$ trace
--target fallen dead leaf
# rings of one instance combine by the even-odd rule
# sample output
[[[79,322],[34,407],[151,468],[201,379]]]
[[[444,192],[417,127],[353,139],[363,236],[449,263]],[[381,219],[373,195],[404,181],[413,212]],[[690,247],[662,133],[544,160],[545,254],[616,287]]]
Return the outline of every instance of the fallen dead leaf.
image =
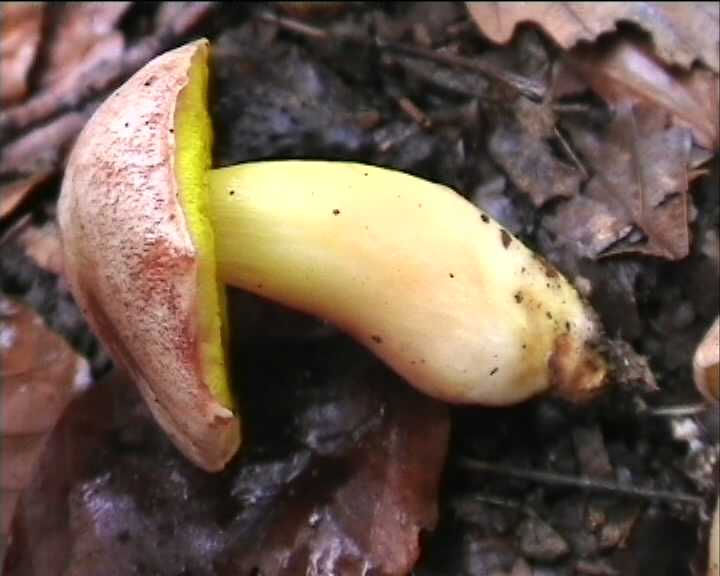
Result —
[[[17,237],[17,243],[24,248],[25,252],[40,268],[59,276],[63,274],[63,250],[58,226],[53,220],[40,226],[35,226],[31,225],[22,230]]]
[[[621,206],[617,206],[613,199],[608,199],[604,186],[598,181],[593,180],[587,186],[584,193],[561,205],[553,215],[547,217],[546,222],[549,230],[561,237],[565,241],[574,245],[574,252],[584,257],[591,258],[596,258],[612,245],[630,234],[633,229],[632,225]]]
[[[76,108],[92,99],[97,98],[134,72],[156,55],[170,48],[202,22],[216,6],[213,2],[191,2],[165,27],[156,29],[153,33],[144,37],[121,53],[118,58],[109,59],[106,54],[77,77],[77,81],[72,83],[62,82],[48,89],[40,91],[21,104],[0,112],[0,141],[5,142],[13,135],[31,125],[45,121],[58,115]]]
[[[74,394],[86,387],[90,374],[86,361],[74,353],[61,337],[50,331],[33,311],[0,296],[0,431],[0,441],[2,457],[2,468],[0,474],[0,489],[3,505],[0,511],[2,519],[0,536],[5,544],[10,540],[13,517],[19,496],[32,480],[36,466],[53,429]]]
[[[128,407],[128,397],[135,392],[125,376],[117,371],[113,371],[83,394],[75,397],[63,414],[50,437],[39,461],[33,478],[20,497],[13,528],[13,542],[8,552],[3,572],[4,576],[61,576],[67,565],[74,541],[70,526],[69,492],[80,477],[89,473],[96,464],[96,456],[104,450],[103,442],[109,430],[118,427],[116,412]]]
[[[519,541],[518,546],[526,558],[545,562],[557,560],[570,552],[570,547],[567,541],[550,525],[538,517],[530,517],[522,521],[517,531]]]
[[[513,566],[510,576],[532,576],[533,574],[532,569],[523,558],[518,558]]]
[[[594,3],[572,2],[467,2],[468,11],[481,31],[495,43],[504,43],[510,40],[517,25],[523,22],[532,22],[538,24],[564,49],[570,49],[580,41],[594,41],[600,34],[616,30],[617,24],[621,22],[631,22],[651,34],[656,52],[663,61],[669,64],[690,68],[696,60],[700,60],[717,74],[720,70],[720,5],[715,2],[690,2],[678,3],[656,2],[602,2]]]
[[[300,1],[290,2],[285,1],[276,3],[279,9],[285,13],[298,18],[308,17],[310,18],[314,17],[333,16],[343,11],[349,6],[349,2],[339,1]]]
[[[562,142],[558,141],[557,120],[551,96],[546,86],[543,90],[546,94],[542,101],[536,102],[524,97],[512,96],[501,90],[493,97],[502,103],[500,109],[491,112],[494,118],[493,129],[488,140],[488,151],[493,160],[504,170],[518,189],[528,194],[535,206],[541,206],[551,199],[559,197],[569,198],[576,195],[584,178],[583,173],[566,153],[561,161],[554,149],[564,150]],[[537,34],[527,33],[518,35],[511,47],[505,47],[490,53],[491,58],[499,67],[540,81],[544,86],[548,84],[549,57]]]
[[[124,36],[115,28],[131,6],[133,2],[112,2],[108,3],[88,2],[66,3],[59,12],[47,50],[47,63],[40,80],[41,87],[46,88],[53,86],[63,89],[72,90],[73,85],[80,81],[92,68],[106,61],[114,61],[121,57],[125,47]]]
[[[327,463],[314,471],[295,496],[290,495],[264,529],[253,532],[251,540],[239,543],[227,574],[251,573],[253,569],[266,576],[291,576],[297,574],[361,574],[371,572],[379,575],[402,576],[410,572],[420,553],[420,531],[434,528],[437,518],[436,496],[445,455],[449,426],[445,407],[421,396],[402,383],[385,381],[381,394],[385,401],[382,424],[351,449],[344,462]]]
[[[517,188],[529,195],[535,206],[541,206],[552,198],[563,197],[569,198],[575,196],[578,192],[582,177],[575,169],[555,158],[548,143],[533,138],[526,132],[515,130],[511,127],[504,126],[496,129],[493,133],[489,142],[489,151],[494,160],[505,170]]]
[[[51,171],[41,171],[31,176],[0,185],[0,224],[4,223],[14,215],[49,179],[52,175]]]
[[[631,252],[657,256],[673,260],[685,257],[689,250],[689,236],[687,215],[688,165],[690,159],[691,135],[688,129],[668,126],[669,115],[655,106],[620,105],[615,116],[603,135],[593,133],[584,125],[570,123],[566,125],[574,144],[593,169],[594,175],[587,185],[584,193],[560,206],[554,216],[548,219],[549,228],[560,237],[576,245],[576,251],[588,257]]]
[[[570,55],[571,65],[580,73],[595,92],[611,104],[626,102],[643,101],[656,104],[672,114],[677,124],[691,127],[697,144],[711,150],[718,147],[718,133],[720,90],[720,76],[707,70],[695,68],[692,72],[681,74],[673,73],[655,58],[647,48],[626,40],[614,43],[610,50],[578,50]]]
[[[623,505],[610,507],[604,510],[605,521],[599,531],[599,545],[605,549],[610,549],[620,546],[625,547],[630,536],[641,513],[640,507],[637,504],[629,505],[625,502]]]
[[[40,43],[45,7],[45,2],[33,2],[13,3],[5,2],[0,5],[0,103],[5,105],[15,103],[23,99],[28,94],[28,75],[35,61]]]
[[[419,532],[434,527],[437,517],[437,495],[447,447],[449,420],[446,406],[422,396],[383,370],[358,370],[342,384],[314,387],[307,404],[296,417],[300,434],[291,445],[247,446],[243,455],[221,474],[206,474],[185,461],[156,425],[133,385],[123,376],[105,380],[72,403],[50,440],[52,449],[45,452],[40,471],[24,495],[18,510],[22,538],[11,552],[17,560],[6,576],[23,576],[41,568],[43,576],[122,576],[143,571],[161,576],[185,573],[201,576],[260,573],[266,576],[306,574],[348,574],[408,575],[420,552]],[[273,394],[267,406],[270,416],[263,416],[263,405],[252,405],[262,427],[267,427],[273,437],[287,424],[282,401]],[[277,382],[278,389],[286,389],[286,382]],[[254,428],[255,443],[260,432]]]
[[[70,112],[46,124],[28,132],[3,148],[0,154],[0,175],[22,173],[30,174],[57,169],[75,138],[84,125],[91,111]]]
[[[610,481],[615,480],[615,474],[610,461],[609,455],[606,448],[604,436],[600,426],[590,426],[578,427],[573,430],[572,437],[576,455],[581,472],[584,477]]]

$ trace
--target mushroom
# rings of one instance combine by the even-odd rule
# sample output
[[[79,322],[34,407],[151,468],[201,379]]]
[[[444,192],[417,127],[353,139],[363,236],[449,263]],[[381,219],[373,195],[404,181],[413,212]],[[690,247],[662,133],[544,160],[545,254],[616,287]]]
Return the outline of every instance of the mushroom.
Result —
[[[711,326],[696,349],[693,359],[693,373],[696,386],[706,399],[716,406],[720,398],[720,317],[718,317]],[[717,500],[710,533],[709,546],[708,576],[720,576],[720,496]]]
[[[161,55],[141,69],[101,105],[81,133],[71,154],[60,194],[59,213],[69,284],[83,312],[114,358],[129,369],[156,418],[182,452],[207,471],[220,470],[241,445],[240,425],[227,377],[226,345],[229,331],[225,315],[225,285],[232,285],[330,321],[364,344],[408,382],[429,395],[448,402],[508,405],[550,389],[573,399],[592,396],[605,382],[606,364],[594,347],[601,331],[597,317],[565,278],[489,217],[451,189],[396,171],[354,163],[317,161],[263,161],[210,170],[212,130],[207,108],[208,41],[200,40]]]
[[[693,359],[693,371],[695,384],[704,397],[712,402],[718,402],[720,399],[720,316],[714,322],[705,335],[695,352]]]
[[[710,533],[709,551],[708,576],[720,576],[720,500],[717,500]]]

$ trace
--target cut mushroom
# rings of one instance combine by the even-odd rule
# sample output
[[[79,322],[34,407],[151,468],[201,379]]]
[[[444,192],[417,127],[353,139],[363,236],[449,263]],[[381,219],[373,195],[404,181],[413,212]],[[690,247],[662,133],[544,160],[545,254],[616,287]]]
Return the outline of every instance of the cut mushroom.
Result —
[[[224,344],[227,340],[223,284],[230,284],[333,322],[357,339],[420,391],[448,402],[503,405],[521,401],[550,388],[573,399],[594,395],[605,381],[606,365],[594,347],[601,330],[594,314],[567,280],[489,217],[449,188],[395,171],[353,163],[314,161],[266,161],[210,171],[212,131],[206,107],[208,43],[201,40],[160,56],[133,76],[99,108],[78,139],[65,174],[59,208],[69,280],[78,302],[110,352],[131,371],[159,423],[188,457],[207,470],[221,469],[240,445],[240,427],[226,374]]]
[[[693,360],[694,381],[698,389],[708,400],[717,402],[720,398],[720,318],[717,318],[706,334],[696,350]]]
[[[696,350],[693,360],[693,367],[694,379],[696,386],[706,399],[715,404],[720,400],[720,316],[715,321],[705,335]],[[720,576],[720,499],[716,502],[716,506],[710,533],[709,547],[708,576]]]
[[[720,576],[720,501],[717,501],[710,534],[709,553],[708,576]]]

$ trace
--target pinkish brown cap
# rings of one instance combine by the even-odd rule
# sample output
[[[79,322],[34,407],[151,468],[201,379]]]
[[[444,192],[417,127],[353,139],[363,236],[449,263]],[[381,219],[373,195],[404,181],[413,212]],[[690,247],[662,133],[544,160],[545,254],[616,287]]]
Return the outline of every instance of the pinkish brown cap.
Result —
[[[720,401],[720,318],[717,318],[706,334],[696,350],[693,360],[693,370],[695,383],[698,389],[707,399],[715,402]]]
[[[224,292],[216,286],[212,232],[198,223],[202,218],[202,190],[210,164],[211,132],[206,106],[208,41],[201,40],[163,54],[142,68],[102,104],[81,133],[68,162],[59,203],[59,217],[65,253],[66,275],[77,302],[114,359],[130,371],[157,421],[188,459],[209,471],[221,470],[240,446],[240,423],[234,412],[227,384],[223,344]],[[192,152],[180,154],[179,141],[188,142],[192,136]],[[183,110],[190,110],[190,128],[183,129]],[[182,178],[178,176],[182,162],[193,164]]]

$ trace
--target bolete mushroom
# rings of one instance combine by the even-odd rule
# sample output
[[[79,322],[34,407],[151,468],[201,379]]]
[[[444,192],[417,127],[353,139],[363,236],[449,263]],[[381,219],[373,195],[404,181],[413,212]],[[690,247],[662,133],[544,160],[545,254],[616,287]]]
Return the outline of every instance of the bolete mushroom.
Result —
[[[720,318],[716,318],[698,346],[693,357],[693,373],[696,386],[706,399],[712,402],[716,402],[720,401]]]
[[[605,379],[606,366],[592,345],[601,332],[596,317],[567,280],[493,220],[449,188],[396,171],[353,163],[318,161],[265,161],[211,170],[212,129],[207,109],[208,41],[200,40],[163,54],[142,68],[100,106],[79,136],[68,163],[58,208],[69,282],[78,303],[114,358],[128,368],[162,427],[190,459],[207,470],[220,470],[240,446],[240,428],[226,373],[225,283],[326,319],[356,338],[411,384],[427,394],[449,402],[507,405],[553,387],[572,398],[594,393]]]
[[[713,323],[704,336],[697,348],[693,357],[693,373],[696,386],[706,399],[716,407],[720,399],[720,316]],[[708,558],[708,576],[720,576],[720,497],[718,497],[710,531]]]
[[[707,576],[720,576],[720,499],[717,499],[710,531],[709,540],[708,569]]]

